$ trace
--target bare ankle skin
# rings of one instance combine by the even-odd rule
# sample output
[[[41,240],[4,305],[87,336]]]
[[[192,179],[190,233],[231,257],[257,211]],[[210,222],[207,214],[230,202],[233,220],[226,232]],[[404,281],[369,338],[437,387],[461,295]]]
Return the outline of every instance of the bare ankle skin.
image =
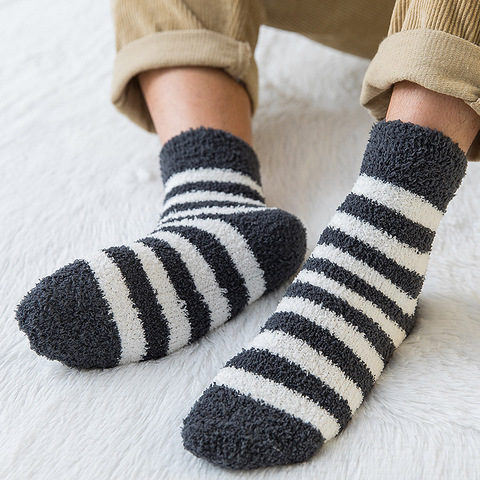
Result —
[[[480,116],[464,102],[460,99],[437,93],[410,82],[405,81],[395,84],[385,121],[399,120],[438,130],[442,132],[456,142],[463,151],[467,152],[480,129]]]
[[[163,143],[182,132],[192,128],[207,127],[225,130],[239,137],[251,145],[252,141],[251,116],[251,101],[246,89],[221,69],[198,67],[176,67],[147,71],[139,75],[139,81],[157,132]]]

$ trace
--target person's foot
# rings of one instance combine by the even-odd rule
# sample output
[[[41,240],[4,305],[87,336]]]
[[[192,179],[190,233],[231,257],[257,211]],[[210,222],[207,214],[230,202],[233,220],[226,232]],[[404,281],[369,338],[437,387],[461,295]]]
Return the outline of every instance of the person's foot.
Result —
[[[358,180],[321,236],[318,244],[280,303],[259,334],[248,347],[229,361],[196,403],[185,420],[182,433],[185,448],[197,456],[223,467],[245,469],[301,462],[312,457],[324,443],[340,433],[369,392],[393,353],[412,329],[417,301],[423,282],[436,229],[465,172],[466,158],[458,146],[438,131],[396,121],[378,124],[373,128]]]
[[[306,245],[304,228],[297,218],[281,210],[266,207],[261,188],[258,161],[252,148],[240,139],[224,131],[202,128],[182,133],[165,144],[161,152],[161,167],[165,188],[164,210],[157,228],[153,233],[129,245],[107,248],[84,260],[77,260],[40,281],[26,296],[17,308],[19,327],[28,335],[32,349],[41,355],[76,368],[104,368],[126,363],[159,358],[198,339],[234,316],[246,306],[267,292],[276,288],[296,272],[304,258]]]

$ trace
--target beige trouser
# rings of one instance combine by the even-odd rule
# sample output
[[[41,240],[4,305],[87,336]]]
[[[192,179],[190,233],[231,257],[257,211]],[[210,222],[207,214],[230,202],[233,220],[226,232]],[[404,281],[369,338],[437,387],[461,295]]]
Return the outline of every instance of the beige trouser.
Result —
[[[261,24],[299,33],[338,50],[372,59],[363,82],[361,102],[379,120],[385,117],[393,85],[401,80],[408,80],[434,91],[460,98],[480,115],[480,0],[112,0],[117,52],[113,73],[112,100],[115,106],[137,124],[151,132],[155,130],[136,77],[140,72],[163,67],[188,66],[205,66],[221,68],[246,87],[255,111],[258,101],[258,73],[253,54]],[[480,160],[480,133],[468,153],[469,160]]]

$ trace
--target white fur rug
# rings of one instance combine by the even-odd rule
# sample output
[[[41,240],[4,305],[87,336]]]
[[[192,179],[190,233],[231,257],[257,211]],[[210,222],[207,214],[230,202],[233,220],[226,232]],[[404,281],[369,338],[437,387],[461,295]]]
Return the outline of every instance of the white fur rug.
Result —
[[[182,419],[221,366],[254,336],[282,297],[283,288],[256,302],[245,312],[192,347],[185,348],[166,359],[101,371],[78,372],[35,355],[14,321],[14,307],[39,278],[92,250],[136,239],[153,229],[163,199],[157,161],[159,142],[118,115],[108,101],[114,49],[108,3],[91,0],[0,0],[0,163],[0,269],[0,479],[155,479],[476,479],[480,474],[480,165],[470,163],[467,177],[439,229],[418,313],[417,327],[396,353],[378,383],[343,434],[325,446],[312,461],[296,466],[238,473],[218,469],[182,450],[180,431]],[[255,143],[261,162],[268,202],[297,214],[308,227],[310,248],[354,182],[372,121],[357,101],[366,62],[322,47],[294,34],[263,29],[257,54],[261,75],[261,104],[255,120]]]

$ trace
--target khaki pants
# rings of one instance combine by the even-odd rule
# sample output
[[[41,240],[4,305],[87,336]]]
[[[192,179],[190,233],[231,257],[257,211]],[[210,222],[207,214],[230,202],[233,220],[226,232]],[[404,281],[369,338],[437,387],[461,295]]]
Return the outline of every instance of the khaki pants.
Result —
[[[434,91],[460,98],[480,115],[480,2],[476,0],[112,0],[117,52],[114,68],[112,91],[112,101],[119,110],[140,126],[153,133],[154,127],[136,77],[140,72],[156,68],[182,66],[205,66],[221,68],[246,87],[255,110],[258,100],[258,73],[253,54],[261,24],[299,33],[309,38],[345,52],[372,59],[363,82],[361,102],[379,120],[385,117],[393,85],[401,80],[408,80]],[[480,160],[480,133],[468,153],[469,160]]]

